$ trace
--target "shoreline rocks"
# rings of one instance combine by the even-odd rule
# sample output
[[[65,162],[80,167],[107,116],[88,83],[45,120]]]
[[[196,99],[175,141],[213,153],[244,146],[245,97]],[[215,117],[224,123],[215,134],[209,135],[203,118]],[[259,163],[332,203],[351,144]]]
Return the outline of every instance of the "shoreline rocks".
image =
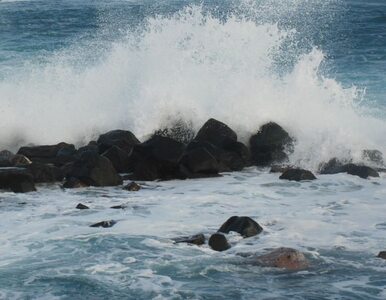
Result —
[[[0,189],[4,189],[9,190],[16,193],[24,193],[36,191],[32,175],[25,169],[21,168],[17,168],[11,167],[13,168],[0,168]]]
[[[317,179],[313,173],[307,170],[301,169],[287,169],[279,178],[279,179],[293,181],[306,181],[315,180]]]

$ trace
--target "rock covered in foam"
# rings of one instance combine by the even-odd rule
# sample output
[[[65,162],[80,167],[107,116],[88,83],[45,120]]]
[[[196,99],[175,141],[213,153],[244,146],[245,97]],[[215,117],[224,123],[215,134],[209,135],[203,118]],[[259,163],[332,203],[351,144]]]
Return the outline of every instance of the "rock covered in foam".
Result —
[[[195,132],[193,128],[193,124],[191,122],[187,122],[181,119],[180,119],[172,121],[170,125],[168,125],[158,130],[154,133],[154,135],[168,137],[173,139],[184,144],[187,144],[192,141],[195,135]]]
[[[310,171],[296,168],[297,169],[289,169],[284,172],[280,177],[280,179],[288,180],[293,181],[300,181],[313,180],[317,179],[314,174]]]
[[[377,166],[382,166],[384,165],[383,154],[381,151],[377,150],[363,150],[362,153],[362,159]]]
[[[258,166],[266,166],[271,164],[275,162],[280,162],[284,161],[288,159],[286,152],[288,151],[292,151],[293,144],[293,140],[288,133],[281,126],[273,122],[269,122],[271,123],[264,124],[256,134],[251,136],[250,141],[249,140],[250,145],[251,157],[252,163]]]
[[[244,237],[251,237],[260,234],[263,230],[263,229],[259,224],[249,217],[244,216],[240,217],[236,216],[233,216],[227,220],[220,228],[217,232],[227,233],[232,232],[230,231],[236,232],[243,236]]]

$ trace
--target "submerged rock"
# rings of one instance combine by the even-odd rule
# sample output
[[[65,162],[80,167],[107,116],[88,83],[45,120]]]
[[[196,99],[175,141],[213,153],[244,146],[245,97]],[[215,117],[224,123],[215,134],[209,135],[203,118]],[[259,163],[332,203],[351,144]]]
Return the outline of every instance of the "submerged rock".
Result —
[[[205,240],[206,240],[204,235],[202,234],[197,234],[197,235],[181,237],[173,239],[175,243],[185,243],[197,245],[201,245],[205,244]]]
[[[260,234],[263,230],[263,229],[259,224],[249,217],[244,217],[233,216],[227,220],[220,228],[218,232],[226,233],[227,234],[232,231],[238,233],[244,237],[251,237]]]
[[[98,227],[109,228],[114,226],[117,222],[113,220],[108,220],[110,221],[103,221],[90,225],[90,227]]]
[[[129,131],[121,130],[113,130],[99,136],[97,142],[99,149],[99,153],[103,153],[111,147],[116,146],[128,153],[130,153],[135,145],[139,144],[140,142],[135,136],[134,134]]]
[[[314,180],[317,179],[313,173],[307,170],[301,169],[288,169],[280,176],[280,179],[288,180],[293,181]]]
[[[231,247],[226,238],[225,235],[224,235],[220,233],[216,233],[212,235],[211,236],[209,240],[209,245],[213,250],[218,251],[223,251],[227,250]]]
[[[21,168],[0,168],[0,189],[5,189],[10,190],[16,193],[24,193],[29,192],[36,191],[32,175],[25,169]]]
[[[74,162],[70,170],[67,175],[67,179],[70,179],[71,177],[76,178],[82,182],[87,185],[94,186],[114,186],[122,184],[122,179],[116,171],[109,159],[105,157],[101,156],[94,152],[89,152],[85,151],[87,152],[82,153],[79,159]]]
[[[81,210],[85,209],[89,209],[89,207],[81,203],[79,203],[76,207],[76,209],[80,209]]]
[[[212,118],[207,121],[201,128],[198,132],[195,138],[196,141],[208,142],[220,148],[222,148],[226,145],[232,142],[237,142],[237,134],[230,128],[225,124],[219,121]]]
[[[76,178],[72,177],[69,177],[64,183],[62,187],[66,189],[67,188],[76,188],[89,187],[89,185]]]
[[[139,191],[141,188],[142,187],[138,184],[134,182],[132,182],[123,187],[124,190],[131,191]]]
[[[286,248],[282,247],[274,250],[264,255],[257,256],[253,257],[251,262],[254,264],[265,267],[280,268],[286,269],[294,271],[301,270],[305,269],[309,267],[309,263],[307,259],[304,254],[294,249],[290,248]]]
[[[386,251],[383,251],[379,252],[380,253],[376,256],[379,258],[385,259],[386,261]]]
[[[293,144],[293,140],[285,130],[281,126],[274,122],[270,122],[262,126],[258,132],[250,138],[250,145],[251,157],[252,163],[258,166],[266,166],[271,164],[275,162],[281,162],[287,160],[288,158],[286,151],[292,151]]]

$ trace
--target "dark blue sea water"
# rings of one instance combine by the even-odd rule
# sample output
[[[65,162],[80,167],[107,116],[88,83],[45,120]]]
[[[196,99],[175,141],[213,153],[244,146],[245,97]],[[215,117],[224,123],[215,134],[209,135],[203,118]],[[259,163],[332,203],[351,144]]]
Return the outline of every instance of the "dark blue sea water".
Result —
[[[279,122],[297,139],[291,162],[315,171],[320,162],[349,154],[355,160],[360,160],[362,149],[378,149],[386,154],[386,0],[235,0],[231,1],[145,0],[110,1],[50,0],[0,1],[0,147],[16,150],[22,144],[33,143],[48,144],[64,141],[83,145],[103,131],[119,128],[131,130],[143,140],[155,130],[177,118],[191,122],[196,129],[208,118],[215,117],[229,124],[244,140],[262,124],[272,120]],[[385,262],[374,257],[379,251],[386,250],[385,220],[386,178],[384,174],[379,179],[365,180],[343,174],[322,176],[314,183],[295,184],[282,182],[267,170],[252,168],[238,173],[226,174],[221,178],[150,183],[138,193],[130,194],[118,188],[89,188],[65,192],[55,185],[38,185],[38,192],[24,195],[0,193],[0,299],[386,299]],[[172,237],[202,232],[209,236],[231,215],[250,215],[264,227],[264,234],[257,238],[241,240],[236,236],[231,237],[233,247],[225,253],[216,253],[207,246],[200,247],[172,244]],[[281,246],[293,247],[305,252],[312,265],[308,271],[291,272],[248,265],[237,253],[244,252],[264,253],[267,249]],[[93,222],[115,219],[118,224],[109,229],[89,228]],[[78,211],[73,208],[80,202],[90,205],[90,211]],[[111,205],[125,204],[126,210],[111,210]]]

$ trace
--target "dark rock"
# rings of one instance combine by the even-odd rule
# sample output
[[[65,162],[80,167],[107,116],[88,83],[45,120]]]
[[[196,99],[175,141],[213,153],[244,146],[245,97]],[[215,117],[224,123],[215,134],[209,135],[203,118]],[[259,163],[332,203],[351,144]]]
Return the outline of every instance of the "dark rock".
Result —
[[[367,161],[371,163],[373,163],[379,166],[381,166],[384,164],[383,157],[383,153],[378,150],[363,150],[362,154],[362,158]]]
[[[366,179],[369,177],[379,177],[379,176],[378,172],[371,168],[367,166],[358,165],[352,164],[347,164],[342,167],[343,171],[351,175],[359,176],[361,178]]]
[[[294,168],[293,166],[283,165],[273,165],[270,170],[270,173],[282,173],[286,172],[286,171]]]
[[[1,151],[0,152],[0,167],[9,167],[13,166],[11,162],[11,161],[15,155],[11,151],[5,150]]]
[[[89,185],[83,182],[76,178],[72,177],[69,177],[64,183],[62,187],[65,188],[77,188],[88,187]]]
[[[21,147],[17,153],[25,156],[31,160],[32,162],[49,163],[55,164],[57,166],[61,166],[66,163],[70,160],[74,160],[73,159],[69,153],[75,154],[75,146],[71,144],[64,143],[60,143],[56,145],[29,146],[27,147]]]
[[[79,203],[76,207],[76,209],[80,209],[81,210],[85,209],[89,209],[89,207],[81,203]]]
[[[294,249],[290,248],[283,248],[283,247],[274,250],[265,255],[257,256],[252,259],[252,263],[261,266],[266,267],[281,268],[294,271],[301,270],[305,269],[309,267],[309,263],[307,259],[304,254]]]
[[[103,221],[96,223],[92,225],[89,226],[91,227],[98,227],[109,228],[114,226],[117,222],[113,220],[108,220],[110,221]]]
[[[251,237],[260,234],[263,230],[263,228],[256,222],[252,219],[248,217],[242,217],[234,216],[230,218],[220,227],[218,231],[226,234],[232,231],[240,234],[244,237]]]
[[[209,245],[213,250],[218,251],[224,251],[230,248],[232,248],[231,247],[226,238],[223,234],[219,233],[212,234],[209,240]]]
[[[307,170],[301,169],[290,169],[286,171],[280,176],[280,179],[288,180],[293,181],[314,180],[316,179],[316,178],[313,173]]]
[[[240,142],[232,142],[225,145],[224,145],[223,149],[228,152],[236,153],[246,167],[250,165],[250,151],[247,146]]]
[[[76,151],[75,158],[80,158],[81,154],[85,152],[92,152],[99,153],[99,148],[97,144],[92,144],[94,143],[81,147]]]
[[[32,163],[26,156],[20,154],[16,154],[11,160],[12,165],[16,167],[25,166],[26,166]]]
[[[322,174],[336,174],[345,172],[343,169],[344,164],[348,163],[346,161],[342,161],[336,158],[332,158],[326,163],[322,163],[319,167],[319,173]]]
[[[122,180],[118,173],[117,173],[109,159],[105,157],[101,156],[94,152],[85,152],[81,154],[79,159],[74,162],[71,171],[68,172],[67,179],[73,177],[78,179],[87,185],[94,186],[114,186],[122,184]]]
[[[32,174],[35,183],[46,183],[53,182],[62,181],[64,177],[63,173],[61,169],[53,165],[49,164],[44,164],[34,162],[34,163],[30,164],[24,167]]]
[[[101,155],[109,159],[112,163],[117,172],[122,173],[131,171],[130,170],[130,162],[129,155],[132,152],[128,153],[126,152],[120,148],[116,146],[113,146],[106,151]]]
[[[113,130],[99,136],[97,142],[99,149],[99,153],[103,153],[107,150],[113,146],[116,146],[128,153],[130,153],[135,145],[139,144],[140,142],[135,136],[134,134],[129,131],[121,130]]]
[[[171,138],[175,140],[184,144],[187,144],[192,141],[195,135],[195,131],[193,130],[193,126],[191,123],[183,121],[184,120],[178,120],[171,122],[171,124],[162,129],[158,130],[153,134],[156,136],[161,136]]]
[[[134,182],[132,182],[123,187],[124,190],[131,191],[139,191],[141,188],[142,187],[138,184]]]
[[[112,206],[109,208],[114,209],[124,209],[128,206],[124,205],[115,205],[117,206]]]
[[[202,127],[196,135],[195,140],[208,142],[220,148],[222,148],[226,145],[232,142],[237,142],[237,134],[230,128],[225,124],[221,122],[214,119],[209,119]]]
[[[190,244],[201,245],[205,244],[205,236],[202,234],[197,234],[197,235],[181,237],[173,239],[175,243],[186,243]]]
[[[204,148],[195,148],[195,149],[188,151],[184,155],[181,160],[181,164],[187,168],[189,172],[199,174],[217,174],[219,171],[219,166],[217,161],[215,157],[211,154]],[[189,174],[187,177],[191,177]]]
[[[293,140],[285,130],[280,126],[274,122],[270,122],[262,126],[257,134],[251,136],[250,141],[250,145],[251,157],[252,163],[258,166],[266,166],[271,164],[275,162],[280,162],[284,161],[288,159],[286,152],[292,151],[293,145]]]
[[[25,169],[21,168],[0,168],[0,189],[5,189],[10,190],[16,193],[24,193],[29,192],[36,191],[32,175]]]
[[[386,251],[383,251],[379,252],[379,253],[377,257],[379,258],[386,259]]]

